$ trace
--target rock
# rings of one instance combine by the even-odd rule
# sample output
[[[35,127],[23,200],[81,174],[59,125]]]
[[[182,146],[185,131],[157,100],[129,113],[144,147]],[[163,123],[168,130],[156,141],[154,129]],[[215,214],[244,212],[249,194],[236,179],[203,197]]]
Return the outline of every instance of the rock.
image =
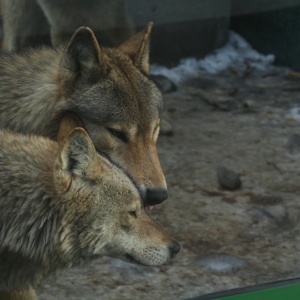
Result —
[[[169,79],[166,77],[162,75],[150,75],[150,79],[156,84],[161,91],[164,94],[173,92],[177,90],[177,87],[174,82],[173,82]]]
[[[240,175],[224,167],[218,167],[217,170],[217,175],[218,183],[222,189],[233,190],[231,191],[236,190],[240,188],[242,184],[242,182],[240,178]]]
[[[259,222],[266,221],[271,220],[269,221],[274,221],[282,227],[282,225],[287,226],[291,223],[289,219],[289,215],[286,206],[285,206],[281,204],[275,204],[277,205],[272,205],[264,206],[263,208],[259,207],[252,207],[249,211],[249,213],[251,217],[254,222]]]

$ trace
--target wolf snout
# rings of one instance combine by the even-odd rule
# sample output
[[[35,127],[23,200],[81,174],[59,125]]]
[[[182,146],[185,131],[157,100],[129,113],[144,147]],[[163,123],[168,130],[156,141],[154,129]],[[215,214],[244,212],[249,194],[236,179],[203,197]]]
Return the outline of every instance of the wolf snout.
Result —
[[[168,198],[168,194],[167,190],[163,189],[147,189],[145,195],[145,201],[146,205],[150,205],[151,206],[159,204],[166,200]]]
[[[171,258],[172,258],[180,251],[181,247],[180,245],[177,241],[173,241],[171,246],[169,247],[170,255],[171,253]]]

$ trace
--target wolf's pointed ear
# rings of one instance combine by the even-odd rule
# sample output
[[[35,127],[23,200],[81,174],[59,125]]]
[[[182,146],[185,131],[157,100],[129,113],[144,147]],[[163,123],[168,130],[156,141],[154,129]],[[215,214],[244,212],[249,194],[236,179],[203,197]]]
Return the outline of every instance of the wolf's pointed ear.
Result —
[[[60,142],[64,140],[70,133],[73,130],[78,127],[84,128],[84,126],[82,122],[79,117],[75,114],[71,112],[68,112],[64,114],[61,120],[57,136],[57,141]]]
[[[73,35],[70,40],[67,46],[63,60],[63,67],[69,70],[78,78],[86,82],[94,82],[98,81],[100,77],[106,73],[106,67],[103,61],[100,47],[95,36],[93,32],[90,28],[86,27],[79,27]]]
[[[90,138],[86,132],[83,128],[75,128],[67,137],[63,142],[60,148],[58,155],[58,161],[57,161],[59,168],[63,173],[72,175],[76,175],[88,179],[92,179],[90,175],[95,166],[95,160],[97,159],[97,155],[96,150]]]
[[[149,22],[145,29],[135,34],[124,42],[119,46],[119,50],[128,55],[132,60],[134,64],[140,71],[146,75],[149,75],[150,71],[149,60],[150,37],[153,25],[153,22]]]

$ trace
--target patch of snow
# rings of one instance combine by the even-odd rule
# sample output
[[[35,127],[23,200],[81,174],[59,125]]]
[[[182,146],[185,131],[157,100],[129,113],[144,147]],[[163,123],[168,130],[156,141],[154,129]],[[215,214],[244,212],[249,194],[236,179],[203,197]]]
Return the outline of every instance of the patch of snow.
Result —
[[[216,272],[226,272],[238,269],[246,264],[246,260],[240,258],[235,256],[227,255],[212,255],[210,256],[204,257],[199,260],[198,263],[201,266]]]
[[[229,42],[223,47],[214,51],[213,53],[206,56],[205,58],[197,60],[196,58],[186,58],[181,60],[179,65],[173,68],[169,68],[159,65],[153,64],[151,67],[151,74],[160,74],[165,76],[177,83],[188,79],[196,77],[201,73],[206,72],[210,74],[217,74],[228,69],[228,68],[233,67],[242,70],[251,67],[261,70],[267,70],[270,65],[274,62],[275,58],[273,54],[266,55],[260,54],[250,46],[245,39],[236,33],[231,31],[229,35]]]

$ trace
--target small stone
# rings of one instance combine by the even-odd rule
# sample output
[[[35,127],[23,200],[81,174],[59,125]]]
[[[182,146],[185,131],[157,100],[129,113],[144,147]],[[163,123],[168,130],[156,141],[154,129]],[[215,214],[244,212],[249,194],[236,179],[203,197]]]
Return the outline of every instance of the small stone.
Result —
[[[175,84],[169,79],[166,77],[162,75],[150,75],[150,79],[156,84],[161,91],[161,92],[165,94],[173,92],[177,90],[177,88]]]
[[[240,188],[242,184],[242,182],[240,178],[240,175],[224,167],[218,167],[217,170],[217,175],[218,183],[222,189],[233,190],[231,191],[236,190]]]

